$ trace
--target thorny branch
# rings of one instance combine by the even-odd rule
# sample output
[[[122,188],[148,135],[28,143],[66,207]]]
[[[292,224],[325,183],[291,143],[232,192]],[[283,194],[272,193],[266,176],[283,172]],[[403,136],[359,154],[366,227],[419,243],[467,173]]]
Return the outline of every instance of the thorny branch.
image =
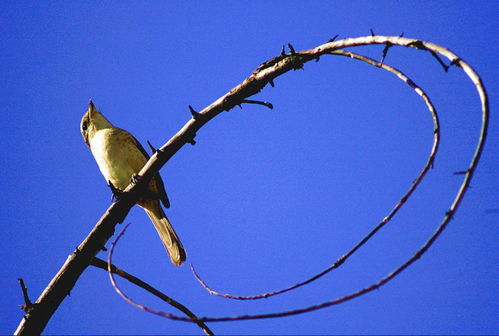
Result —
[[[112,235],[116,224],[122,222],[130,209],[138,200],[138,192],[178,150],[188,143],[195,143],[194,138],[198,130],[221,112],[230,110],[236,105],[241,104],[243,100],[257,93],[277,77],[291,70],[301,69],[305,63],[311,60],[318,60],[320,56],[345,48],[376,44],[385,45],[389,43],[396,46],[412,47],[435,54],[439,54],[450,60],[450,64],[461,67],[475,85],[481,100],[482,114],[482,123],[475,152],[467,169],[460,187],[453,201],[436,230],[414,255],[385,277],[370,286],[344,297],[312,306],[284,312],[216,318],[200,318],[201,321],[224,321],[287,316],[330,306],[352,299],[380,287],[392,279],[422,256],[447,226],[460,204],[467,190],[483,151],[488,129],[489,115],[489,106],[487,94],[480,78],[470,65],[450,51],[438,45],[428,42],[402,37],[376,36],[364,36],[366,37],[350,38],[330,42],[309,50],[281,55],[263,64],[241,83],[199,113],[201,117],[192,118],[164,145],[153,155],[139,173],[142,178],[135,184],[130,184],[121,198],[110,206],[88,236],[70,256],[37,300],[32,310],[24,316],[14,334],[32,335],[41,333],[55,311],[74,286],[79,277]],[[192,322],[191,318],[169,316],[173,319]]]
[[[210,288],[203,279],[198,274],[191,263],[191,269],[195,277],[210,294],[231,299],[244,300],[250,300],[266,298],[293,290],[315,281],[340,266],[359,249],[396,215],[398,211],[406,202],[426,175],[426,174],[433,165],[438,150],[440,139],[440,127],[438,115],[435,108],[427,94],[413,81],[402,72],[393,67],[383,63],[387,51],[383,50],[382,62],[378,62],[372,59],[352,52],[340,50],[336,50],[330,54],[344,56],[359,60],[391,72],[411,87],[416,93],[422,97],[431,115],[433,121],[434,127],[433,145],[426,163],[418,176],[414,179],[409,188],[386,217],[378,224],[361,240],[349,251],[334,262],[331,266],[311,277],[303,281],[283,289],[252,296],[237,296],[229,294],[223,294]]]
[[[371,36],[361,38],[341,40],[337,42],[331,42],[313,49],[301,52],[294,52],[291,56],[309,55],[311,59],[316,59],[323,54],[344,54],[353,58],[353,54],[334,48],[328,49],[336,43],[351,46],[357,46],[369,44],[385,44],[390,43],[394,45],[414,47],[414,43],[418,44],[418,49],[428,50],[434,55],[439,53],[451,60],[451,64],[460,66],[475,84],[482,103],[482,125],[475,153],[467,170],[463,171],[465,177],[450,207],[445,213],[444,217],[435,231],[417,251],[402,264],[377,282],[360,290],[336,299],[307,307],[286,311],[262,314],[221,317],[203,317],[199,319],[206,322],[233,321],[282,317],[304,313],[339,304],[360,296],[379,288],[394,278],[417,260],[426,252],[445,229],[456,211],[468,187],[481,155],[484,146],[488,128],[489,113],[488,98],[480,78],[469,65],[457,56],[444,48],[434,44],[400,37]],[[268,66],[273,66],[284,60],[282,54],[274,59],[261,65],[253,74],[258,76],[260,71],[265,71]],[[388,221],[386,216],[381,223],[357,245],[348,253],[352,253],[363,244]],[[152,313],[175,320],[190,321],[183,317],[147,308]],[[413,81],[407,78],[407,84],[414,88],[418,94],[423,95]],[[121,296],[130,303],[137,306],[142,306],[129,298],[122,292],[118,290]],[[433,115],[435,124],[434,133],[438,137],[438,120],[435,113]],[[424,169],[429,169],[433,163],[435,157],[431,155]],[[401,204],[407,201],[407,197],[404,196],[394,209],[400,208]],[[309,282],[322,275],[325,271],[310,279]],[[336,262],[341,264],[344,260],[345,255]],[[437,149],[435,143],[432,152]],[[391,215],[396,214],[392,211]],[[415,188],[414,184],[411,188]]]
[[[30,299],[28,293],[27,287],[26,287],[23,279],[22,278],[18,278],[18,281],[21,287],[25,304],[20,306],[22,310],[23,309],[27,314],[33,307],[33,304]]]

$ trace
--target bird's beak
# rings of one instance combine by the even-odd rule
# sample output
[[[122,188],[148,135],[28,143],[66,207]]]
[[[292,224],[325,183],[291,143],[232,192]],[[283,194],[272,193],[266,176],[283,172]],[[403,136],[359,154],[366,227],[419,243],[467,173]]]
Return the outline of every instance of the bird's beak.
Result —
[[[91,117],[92,112],[95,111],[95,107],[92,100],[89,100],[88,107],[88,112]]]

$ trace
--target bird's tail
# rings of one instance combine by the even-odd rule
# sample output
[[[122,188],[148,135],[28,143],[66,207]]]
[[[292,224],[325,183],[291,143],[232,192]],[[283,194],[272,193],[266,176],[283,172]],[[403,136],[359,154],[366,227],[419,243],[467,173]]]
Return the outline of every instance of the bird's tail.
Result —
[[[163,210],[158,200],[148,200],[146,201],[142,201],[140,205],[144,208],[147,214],[153,223],[170,257],[171,261],[174,265],[179,266],[186,260],[186,254],[181,242]]]

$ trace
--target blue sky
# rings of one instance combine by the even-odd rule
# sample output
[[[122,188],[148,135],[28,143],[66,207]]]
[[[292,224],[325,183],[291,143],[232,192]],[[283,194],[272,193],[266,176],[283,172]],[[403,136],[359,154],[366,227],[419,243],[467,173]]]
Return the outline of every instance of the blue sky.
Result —
[[[338,33],[342,38],[368,35],[371,28],[379,35],[400,35],[435,42],[455,51],[481,74],[490,96],[492,117],[488,143],[469,191],[450,226],[424,257],[386,286],[353,301],[311,313],[286,318],[209,324],[216,334],[347,334],[406,333],[483,334],[498,333],[498,279],[499,166],[497,116],[498,3],[493,1],[420,1],[268,2],[258,1],[185,3],[181,2],[37,2],[1,1],[0,6],[0,97],[3,108],[0,139],[4,177],[0,181],[2,231],[0,249],[4,261],[1,273],[0,333],[12,333],[22,317],[22,295],[16,279],[22,276],[34,301],[69,255],[83,239],[110,204],[110,193],[78,129],[89,98],[114,124],[132,132],[144,145],[147,140],[160,147],[190,119],[188,105],[201,110],[238,84],[261,63],[279,54],[282,44],[292,43],[296,50],[314,48]],[[184,146],[161,171],[173,207],[166,211],[199,273],[215,289],[245,296],[278,289],[305,279],[327,267],[350,248],[389,212],[425,163],[432,141],[432,121],[421,99],[393,75],[356,61],[333,56],[305,65],[305,70],[286,73],[254,98],[273,102],[274,110],[253,105],[221,114],[198,133],[196,146]],[[125,221],[133,224],[116,249],[115,263],[185,304],[200,316],[224,316],[272,312],[300,308],[337,298],[374,283],[413,254],[437,226],[450,205],[463,177],[452,174],[468,167],[480,127],[479,100],[473,85],[457,67],[446,73],[428,53],[392,47],[385,62],[400,68],[427,91],[437,108],[442,122],[442,144],[434,168],[410,201],[388,226],[342,267],[305,288],[262,301],[234,302],[208,295],[195,281],[188,266],[173,268],[149,220],[140,208],[135,207]],[[142,312],[124,302],[113,290],[105,272],[89,267],[44,330],[50,334],[199,334],[199,329],[192,324],[167,320]],[[162,311],[175,312],[172,308],[121,281],[122,287],[136,300]],[[379,59],[382,46],[353,49]]]

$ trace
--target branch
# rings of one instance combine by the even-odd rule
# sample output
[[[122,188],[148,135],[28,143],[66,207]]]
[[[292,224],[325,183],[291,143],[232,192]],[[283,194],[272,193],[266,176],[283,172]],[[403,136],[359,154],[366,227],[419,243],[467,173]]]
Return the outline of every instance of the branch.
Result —
[[[212,331],[201,321],[186,307],[177,301],[171,298],[140,279],[124,271],[112,264],[109,264],[103,260],[97,257],[96,257],[91,260],[91,265],[116,274],[134,284],[142,288],[181,311],[191,318],[191,320],[198,324],[199,327],[204,331],[206,335],[214,335]]]
[[[293,56],[309,55],[311,59],[316,59],[323,54],[344,53],[338,48],[375,44],[389,44],[410,47],[417,43],[431,52],[440,54],[451,60],[451,64],[460,66],[476,86],[481,102],[482,116],[482,123],[475,152],[468,167],[464,172],[464,179],[450,207],[446,212],[441,222],[433,233],[416,252],[403,263],[377,282],[360,290],[336,299],[307,307],[292,310],[273,313],[220,317],[206,317],[200,318],[201,321],[208,322],[235,321],[281,317],[295,315],[313,311],[342,303],[363,295],[381,287],[393,279],[420,258],[433,244],[453,218],[467,190],[483,151],[488,130],[489,116],[489,106],[487,94],[480,77],[470,66],[456,55],[448,50],[435,44],[401,37],[370,36],[351,39],[347,39],[328,43],[313,49],[301,52],[295,52]],[[256,77],[267,78],[263,73],[283,61],[282,55],[261,65],[253,74]],[[191,320],[184,317],[153,310],[148,308],[150,312],[170,319],[182,321],[191,322]],[[386,217],[378,226],[385,224]],[[266,75],[271,76],[275,73],[271,71]],[[283,70],[279,67],[274,71],[278,72]],[[125,294],[121,293],[124,299],[128,300]],[[400,202],[406,202],[403,198]],[[412,86],[413,82],[407,83]],[[430,165],[433,163],[431,159]]]
[[[433,145],[426,163],[422,170],[405,193],[386,217],[376,226],[359,242],[349,251],[334,262],[331,266],[309,278],[303,281],[283,289],[252,296],[245,296],[226,294],[221,293],[212,289],[198,274],[191,263],[191,269],[195,277],[198,281],[210,294],[230,299],[243,300],[252,300],[266,298],[293,290],[315,281],[335,269],[339,267],[371,238],[384,226],[389,222],[406,202],[416,189],[434,163],[438,150],[440,139],[440,127],[438,115],[435,108],[430,99],[422,88],[421,88],[407,76],[396,68],[383,63],[383,61],[379,62],[367,57],[349,51],[337,50],[330,53],[332,55],[337,55],[344,56],[362,61],[390,72],[395,75],[411,87],[424,101],[431,115],[433,121],[434,127]]]
[[[22,278],[18,278],[18,281],[21,287],[25,304],[20,306],[22,310],[23,309],[27,314],[33,307],[33,304],[30,299],[28,293],[27,287],[26,287],[23,279]]]
[[[40,334],[57,308],[74,286],[79,277],[112,235],[116,224],[123,221],[130,209],[138,200],[138,193],[170,158],[186,144],[191,143],[198,130],[221,112],[230,110],[236,105],[241,104],[243,100],[257,93],[264,88],[267,83],[272,83],[275,78],[291,70],[301,69],[306,62],[319,59],[320,56],[343,48],[374,44],[390,44],[408,47],[412,47],[416,44],[428,51],[440,54],[450,60],[452,65],[460,66],[475,84],[482,103],[482,124],[476,150],[460,188],[442,222],[435,232],[418,252],[404,264],[393,272],[389,277],[382,279],[379,285],[373,285],[362,292],[367,292],[382,285],[411,264],[426,251],[445,228],[460,204],[469,185],[483,150],[488,129],[489,115],[488,97],[478,74],[465,62],[451,51],[432,43],[402,37],[367,36],[330,42],[312,49],[287,55],[281,55],[263,64],[239,85],[200,112],[201,117],[191,119],[164,145],[153,155],[139,173],[142,178],[135,184],[131,184],[126,188],[123,196],[116,202],[111,205],[87,237],[69,257],[35,303],[33,309],[23,317],[15,333],[21,335],[29,335]],[[291,315],[301,311],[296,310],[279,316]],[[264,314],[260,317],[275,317],[275,314]],[[184,317],[178,317],[179,320],[193,321]],[[333,305],[329,302],[318,307]],[[359,296],[353,293],[348,299]]]

